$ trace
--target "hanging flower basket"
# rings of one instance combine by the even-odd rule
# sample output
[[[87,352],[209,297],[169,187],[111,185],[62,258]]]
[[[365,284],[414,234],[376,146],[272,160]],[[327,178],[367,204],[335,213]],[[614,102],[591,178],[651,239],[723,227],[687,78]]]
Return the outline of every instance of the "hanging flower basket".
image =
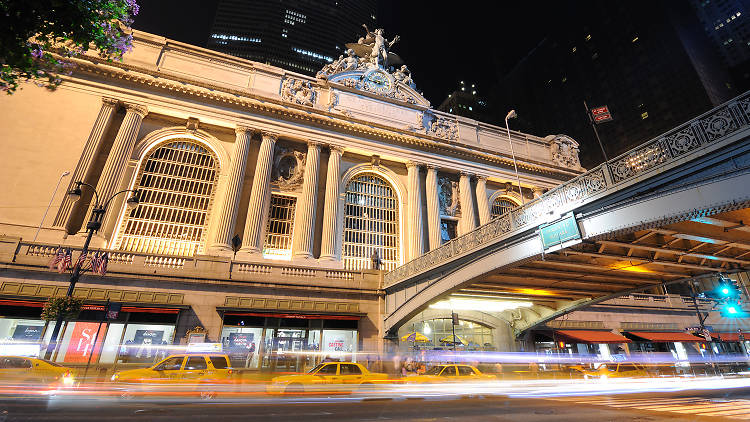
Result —
[[[58,297],[50,298],[44,305],[41,316],[44,321],[53,321],[58,319],[62,315],[64,320],[76,319],[82,309],[83,301],[81,298],[67,297]]]

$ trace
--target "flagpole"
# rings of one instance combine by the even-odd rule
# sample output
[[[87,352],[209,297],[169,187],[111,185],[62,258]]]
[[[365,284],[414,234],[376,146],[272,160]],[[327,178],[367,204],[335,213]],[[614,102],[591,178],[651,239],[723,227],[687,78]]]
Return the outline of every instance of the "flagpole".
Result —
[[[603,145],[597,130],[596,128],[596,124],[593,120],[591,115],[591,111],[589,109],[585,100],[584,101],[584,105],[587,115],[588,118],[600,147],[606,164],[609,161]]]

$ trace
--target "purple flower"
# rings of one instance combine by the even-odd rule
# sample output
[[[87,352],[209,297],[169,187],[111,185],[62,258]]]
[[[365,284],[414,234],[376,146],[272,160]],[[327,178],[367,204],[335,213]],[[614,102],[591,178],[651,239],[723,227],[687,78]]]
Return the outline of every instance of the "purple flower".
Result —
[[[31,54],[33,58],[38,59],[42,58],[43,54],[43,52],[41,48],[39,47],[34,47],[36,48],[32,49]]]
[[[126,0],[126,3],[130,10],[133,16],[137,15],[139,12],[139,6],[136,2],[136,0]]]

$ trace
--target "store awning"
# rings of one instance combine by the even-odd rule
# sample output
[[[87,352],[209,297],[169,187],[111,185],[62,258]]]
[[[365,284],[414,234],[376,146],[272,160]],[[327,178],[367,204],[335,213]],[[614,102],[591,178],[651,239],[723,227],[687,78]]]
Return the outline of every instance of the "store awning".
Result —
[[[628,332],[628,334],[635,336],[650,342],[705,342],[705,339],[683,332]]]
[[[303,319],[337,320],[357,320],[361,319],[361,316],[353,315],[313,314],[280,313],[243,312],[228,311],[223,314],[227,316],[246,316],[265,317],[280,318]]]
[[[557,334],[568,338],[572,340],[576,343],[592,344],[605,343],[615,344],[632,342],[631,340],[623,336],[607,331],[585,330],[556,330]]]
[[[739,337],[739,333],[711,333],[712,338],[717,341],[732,342],[738,342],[740,341]],[[743,333],[743,338],[750,340],[750,333]]]

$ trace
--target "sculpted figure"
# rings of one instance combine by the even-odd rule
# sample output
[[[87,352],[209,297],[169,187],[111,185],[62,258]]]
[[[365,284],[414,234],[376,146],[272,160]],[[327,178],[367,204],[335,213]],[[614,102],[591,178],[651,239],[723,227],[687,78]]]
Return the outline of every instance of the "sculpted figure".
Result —
[[[400,69],[396,70],[393,74],[397,82],[401,82],[413,88],[414,87],[414,83],[411,77],[410,71],[406,65],[402,65]]]
[[[346,51],[347,57],[343,59],[341,67],[343,71],[355,69],[358,67],[358,59],[353,50],[348,48]]]
[[[370,56],[371,63],[372,63],[382,68],[387,68],[388,52],[392,47],[401,38],[397,35],[389,42],[383,35],[385,31],[381,28],[377,28],[374,33],[374,42],[372,46],[372,50]]]

